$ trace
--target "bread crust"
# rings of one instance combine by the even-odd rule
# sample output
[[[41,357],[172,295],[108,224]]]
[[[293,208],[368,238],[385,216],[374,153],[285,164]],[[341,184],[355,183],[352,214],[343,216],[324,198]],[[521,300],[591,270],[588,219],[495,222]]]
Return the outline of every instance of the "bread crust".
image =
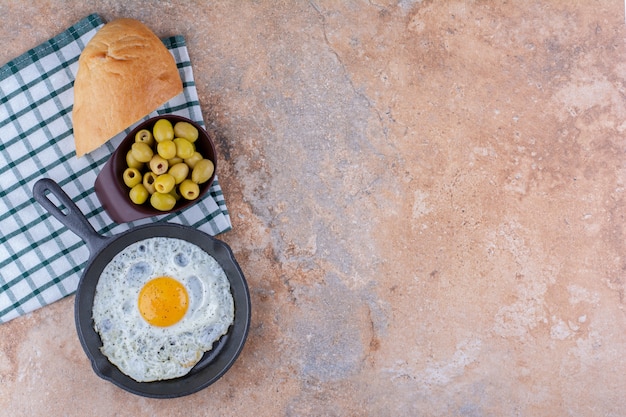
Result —
[[[183,91],[182,83],[174,58],[161,41],[151,30],[135,19],[122,18],[106,23],[88,43],[79,58],[77,75],[74,85],[74,104],[72,113],[73,129],[77,157],[95,150],[114,136],[138,121]]]

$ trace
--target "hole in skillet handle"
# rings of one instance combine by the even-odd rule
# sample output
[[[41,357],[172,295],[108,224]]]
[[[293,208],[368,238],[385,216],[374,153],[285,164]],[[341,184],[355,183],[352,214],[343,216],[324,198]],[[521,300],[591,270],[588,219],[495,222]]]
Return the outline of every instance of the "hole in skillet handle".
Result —
[[[33,198],[56,219],[84,241],[89,249],[90,258],[108,243],[108,238],[101,235],[96,232],[85,216],[57,182],[49,178],[41,178],[33,185]]]
[[[103,207],[111,219],[117,223],[126,223],[144,218],[157,216],[182,210],[200,201],[210,188],[215,178],[217,171],[217,156],[215,146],[209,134],[197,123],[182,116],[169,114],[152,117],[136,126],[122,141],[101,170],[96,179],[94,186],[95,192]],[[140,130],[145,129],[152,131],[154,124],[161,119],[167,119],[174,125],[180,121],[187,122],[193,125],[198,131],[198,138],[194,143],[196,150],[202,154],[204,158],[212,161],[214,165],[214,172],[208,181],[200,185],[199,196],[193,200],[179,199],[173,209],[169,211],[160,211],[152,207],[148,201],[140,206],[130,200],[128,187],[123,182],[123,172],[127,168],[126,155],[135,141],[135,136]]]
[[[246,280],[229,246],[225,243],[199,230],[178,224],[166,223],[155,223],[136,227],[113,237],[113,241],[102,250],[86,269],[76,292],[75,317],[79,338],[96,374],[102,378],[127,391],[140,396],[156,398],[174,398],[191,394],[207,387],[223,376],[234,363],[243,349],[249,329],[251,317],[250,295]],[[186,375],[176,379],[148,382],[138,382],[124,374],[116,367],[112,365],[100,350],[102,343],[99,335],[93,327],[92,310],[97,282],[104,268],[119,251],[133,243],[156,236],[183,239],[202,248],[205,252],[214,257],[223,269],[231,285],[231,292],[235,306],[235,318],[227,334],[214,343],[213,349],[205,354],[198,364]]]

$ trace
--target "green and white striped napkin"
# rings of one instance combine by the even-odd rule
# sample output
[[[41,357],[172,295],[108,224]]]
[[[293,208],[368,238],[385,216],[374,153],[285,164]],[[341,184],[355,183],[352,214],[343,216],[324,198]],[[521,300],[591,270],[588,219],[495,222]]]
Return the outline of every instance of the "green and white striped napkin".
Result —
[[[73,86],[80,54],[86,44],[104,23],[95,13],[85,18],[54,38],[28,51],[0,68],[0,324],[51,303],[75,292],[89,253],[83,241],[45,211],[32,197],[32,185],[41,178],[47,177],[57,181],[88,219],[96,231],[104,235],[118,234],[133,226],[161,220],[193,226],[212,235],[231,229],[231,222],[217,177],[210,191],[199,203],[181,212],[124,224],[115,224],[101,206],[93,188],[96,176],[123,137],[123,132],[95,151],[81,158],[76,158],[72,128],[71,113],[73,102]],[[204,125],[188,53],[183,36],[174,36],[162,40],[175,59],[183,82],[184,92],[147,117],[168,113],[184,116]]]

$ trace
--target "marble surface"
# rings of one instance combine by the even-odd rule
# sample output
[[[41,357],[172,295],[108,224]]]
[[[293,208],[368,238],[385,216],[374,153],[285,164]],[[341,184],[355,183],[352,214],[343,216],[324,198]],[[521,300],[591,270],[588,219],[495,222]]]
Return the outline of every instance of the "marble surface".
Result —
[[[27,2],[0,0],[1,65],[93,12],[108,20],[123,16],[140,19],[160,36],[182,34],[187,40],[206,123],[218,139],[220,179],[235,228],[219,237],[232,246],[251,288],[253,313],[249,339],[238,361],[221,380],[194,395],[170,400],[146,399],[125,392],[95,376],[74,332],[73,296],[0,326],[0,415],[25,416],[565,416],[621,416],[625,413],[626,359],[626,229],[626,62],[623,1],[440,2],[401,0],[310,2],[96,1],[58,0]]]

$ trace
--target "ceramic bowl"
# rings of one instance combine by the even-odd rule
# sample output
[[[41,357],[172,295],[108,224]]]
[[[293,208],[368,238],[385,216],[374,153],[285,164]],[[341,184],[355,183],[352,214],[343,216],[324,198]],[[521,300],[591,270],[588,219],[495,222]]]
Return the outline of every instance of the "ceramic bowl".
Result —
[[[98,175],[94,186],[96,194],[104,209],[114,222],[123,223],[149,217],[158,216],[185,209],[202,199],[213,183],[217,170],[217,162],[215,146],[207,132],[197,123],[187,118],[176,115],[161,115],[149,119],[139,124],[124,138]],[[202,154],[204,158],[209,159],[213,162],[215,169],[210,179],[206,182],[200,185],[200,192],[198,198],[191,200],[180,198],[172,210],[162,211],[153,208],[147,200],[143,205],[138,205],[132,202],[129,196],[129,188],[124,184],[123,173],[127,167],[126,156],[135,140],[136,133],[144,128],[151,131],[158,119],[168,119],[173,125],[180,120],[190,123],[198,129],[199,136],[195,142],[196,150]]]

